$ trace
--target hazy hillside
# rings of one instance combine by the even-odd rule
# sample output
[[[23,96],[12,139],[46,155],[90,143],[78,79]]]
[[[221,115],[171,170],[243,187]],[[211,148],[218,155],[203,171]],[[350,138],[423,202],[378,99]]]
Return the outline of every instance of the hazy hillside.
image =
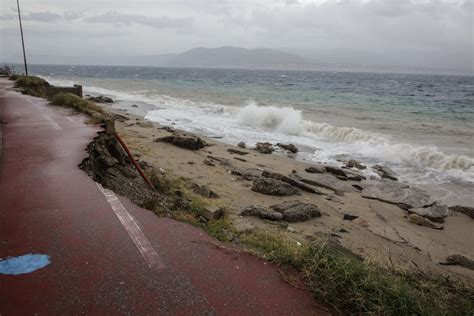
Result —
[[[178,67],[235,68],[248,68],[253,69],[257,68],[261,69],[265,68],[276,69],[300,69],[312,65],[311,61],[297,55],[291,54],[276,50],[260,48],[261,49],[248,49],[230,46],[218,48],[195,48],[180,54],[172,56],[168,61],[168,65]]]
[[[238,68],[261,69],[305,69],[314,65],[311,61],[297,55],[271,49],[260,48],[258,49],[248,49],[236,47],[222,47],[220,48],[195,48],[182,53],[176,54],[141,56],[58,56],[35,55],[29,56],[29,62],[37,64],[65,64],[88,65],[118,65],[141,66],[198,67],[209,68]],[[10,62],[20,63],[22,61],[17,57]]]

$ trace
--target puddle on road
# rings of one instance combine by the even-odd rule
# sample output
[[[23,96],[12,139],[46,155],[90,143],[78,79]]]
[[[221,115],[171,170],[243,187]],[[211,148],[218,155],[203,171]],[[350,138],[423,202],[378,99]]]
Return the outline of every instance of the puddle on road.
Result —
[[[4,259],[0,259],[0,274],[17,275],[21,274],[30,273],[42,268],[50,264],[51,263],[50,256],[42,254],[27,254],[22,256],[14,257],[9,257]]]

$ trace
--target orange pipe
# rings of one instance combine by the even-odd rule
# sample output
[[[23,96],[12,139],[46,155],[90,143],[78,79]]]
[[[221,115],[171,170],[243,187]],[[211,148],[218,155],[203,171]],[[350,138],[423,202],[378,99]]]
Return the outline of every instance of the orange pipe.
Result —
[[[154,191],[158,191],[157,190],[152,183],[145,174],[133,157],[127,145],[117,133],[114,133],[114,135],[121,145],[123,149],[124,149],[131,160],[136,169],[144,180]]]

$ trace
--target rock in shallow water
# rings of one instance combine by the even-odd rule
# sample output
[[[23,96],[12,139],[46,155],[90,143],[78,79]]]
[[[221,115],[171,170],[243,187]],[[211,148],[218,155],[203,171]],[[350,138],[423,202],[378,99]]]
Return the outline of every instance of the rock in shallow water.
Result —
[[[268,195],[282,196],[301,195],[300,191],[292,186],[282,181],[270,178],[260,177],[254,181],[253,185],[251,189],[252,191],[257,192]]]

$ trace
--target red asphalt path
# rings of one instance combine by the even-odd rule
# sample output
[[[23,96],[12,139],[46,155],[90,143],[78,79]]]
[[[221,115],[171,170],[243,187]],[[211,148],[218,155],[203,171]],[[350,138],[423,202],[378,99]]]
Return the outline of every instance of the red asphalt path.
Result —
[[[308,292],[294,288],[283,282],[275,266],[247,254],[224,250],[212,244],[213,240],[200,230],[189,225],[165,218],[159,218],[151,212],[134,206],[125,197],[118,198],[160,260],[160,266],[150,268],[126,229],[97,185],[76,166],[86,157],[85,148],[98,132],[98,128],[85,125],[80,116],[68,116],[66,110],[48,105],[44,100],[19,94],[11,90],[11,82],[0,78],[0,119],[8,124],[3,124],[3,147],[0,158],[0,258],[35,253],[51,256],[51,264],[32,273],[19,275],[0,275],[0,315],[45,314],[87,314],[220,315],[304,315],[327,314],[312,298]]]

